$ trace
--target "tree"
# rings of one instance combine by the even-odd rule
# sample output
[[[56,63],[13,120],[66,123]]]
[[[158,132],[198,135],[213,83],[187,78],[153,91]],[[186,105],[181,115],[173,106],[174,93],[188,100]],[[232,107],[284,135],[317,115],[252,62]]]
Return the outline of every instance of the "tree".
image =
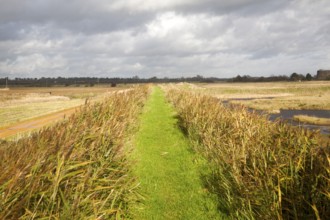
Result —
[[[299,80],[299,75],[298,74],[294,72],[294,73],[291,74],[290,78],[292,81],[296,81]]]
[[[307,81],[311,81],[312,79],[312,77],[310,73],[307,73],[306,75],[306,79]]]
[[[239,75],[238,75],[232,80],[235,82],[241,82],[242,81],[242,77]]]
[[[300,81],[305,80],[305,76],[301,74],[298,74],[294,72],[294,73],[291,74],[290,79],[292,81]]]

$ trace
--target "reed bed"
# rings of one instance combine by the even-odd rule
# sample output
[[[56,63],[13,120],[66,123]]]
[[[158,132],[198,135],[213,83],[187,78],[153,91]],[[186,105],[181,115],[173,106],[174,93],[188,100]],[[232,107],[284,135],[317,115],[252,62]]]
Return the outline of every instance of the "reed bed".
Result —
[[[53,126],[32,134],[30,137],[21,139],[15,142],[0,142],[0,219],[105,219],[126,218],[128,205],[135,195],[136,180],[130,173],[130,165],[126,157],[127,152],[123,148],[128,135],[142,108],[148,92],[147,88],[142,87],[126,92],[116,93],[102,101],[92,104],[86,103],[79,112],[67,119]]]
[[[290,126],[280,122],[269,122],[266,117],[249,112],[243,107],[225,107],[215,98],[178,89],[167,88],[167,97],[173,104],[178,112],[179,122],[181,127],[192,141],[195,150],[203,155],[208,160],[212,171],[202,177],[205,187],[213,193],[217,194],[219,203],[219,209],[227,214],[232,219],[327,219],[330,215],[330,146],[321,146],[318,142],[318,133]]]

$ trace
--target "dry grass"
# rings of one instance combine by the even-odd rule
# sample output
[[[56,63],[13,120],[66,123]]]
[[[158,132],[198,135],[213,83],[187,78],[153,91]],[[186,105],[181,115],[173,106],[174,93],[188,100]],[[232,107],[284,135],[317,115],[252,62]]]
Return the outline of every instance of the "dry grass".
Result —
[[[217,194],[220,204],[220,209],[235,219],[327,219],[330,213],[330,146],[322,146],[318,143],[319,137],[318,133],[313,132],[299,128],[295,128],[285,124],[269,122],[266,118],[247,112],[244,108],[238,107],[229,108],[222,106],[216,98],[196,94],[176,89],[172,89],[167,92],[168,97],[177,109],[180,121],[180,125],[194,143],[195,150],[204,156],[209,162],[212,173],[203,177],[205,185],[210,191]]]
[[[66,120],[33,134],[28,138],[23,138],[16,142],[0,142],[0,219],[118,219],[126,216],[127,206],[135,196],[136,183],[134,177],[130,175],[130,165],[126,159],[126,152],[123,147],[130,130],[135,123],[140,112],[147,94],[147,88],[140,88],[124,93],[112,95],[101,102],[84,105],[79,112]]]
[[[295,120],[303,123],[308,123],[318,125],[330,125],[330,119],[328,118],[322,118],[316,117],[305,115],[296,115],[292,118]]]
[[[271,99],[261,99],[263,98],[252,100],[235,100],[229,102],[235,104],[241,104],[248,107],[261,110],[271,111],[283,109],[308,110],[330,110],[330,94],[325,94],[321,96],[296,96],[278,97]]]
[[[264,83],[234,83],[212,84],[205,84],[200,87],[201,92],[224,100],[228,99],[247,98],[256,98],[256,100],[248,100],[230,101],[237,104],[239,103],[252,108],[264,110],[293,109],[330,109],[330,82],[328,81],[320,82],[286,82]],[[273,97],[273,99],[266,99],[269,97]]]
[[[17,122],[45,115],[66,109],[79,106],[85,103],[86,99],[91,100],[99,100],[109,95],[114,92],[123,90],[125,87],[114,88],[104,87],[91,87],[83,88],[61,87],[37,88],[27,87],[21,88],[15,88],[5,91],[0,91],[0,127],[6,126]]]
[[[126,89],[129,87],[127,86],[113,87],[103,86],[98,87],[93,87],[14,87],[7,90],[0,90],[0,103],[4,101],[21,99],[31,94],[48,95],[50,92],[52,96],[64,96],[73,99],[77,98],[82,99],[94,97],[104,93]]]
[[[46,100],[35,102],[16,102],[7,106],[0,106],[0,125],[1,127],[9,125],[17,122],[22,121],[29,119],[34,118],[62,110],[74,107],[78,107],[84,103],[84,100],[78,99],[71,100],[67,100],[45,101]]]

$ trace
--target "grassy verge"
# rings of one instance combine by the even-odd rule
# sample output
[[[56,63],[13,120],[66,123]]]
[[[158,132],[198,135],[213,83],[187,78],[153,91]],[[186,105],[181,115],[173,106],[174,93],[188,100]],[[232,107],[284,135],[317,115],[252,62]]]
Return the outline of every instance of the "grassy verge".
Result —
[[[316,117],[305,115],[296,115],[292,118],[295,120],[300,122],[313,124],[318,125],[330,125],[330,119],[328,118],[322,118]]]
[[[228,214],[233,219],[327,219],[330,214],[330,146],[320,146],[317,133],[280,123],[273,123],[258,115],[249,113],[243,108],[237,107],[229,108],[222,106],[216,98],[196,94],[176,89],[167,91],[167,96],[174,104],[179,116],[181,126],[187,133],[190,139],[196,142],[195,150],[206,157],[212,169],[212,173],[204,178],[209,190],[217,194],[223,212]]]
[[[141,193],[145,198],[142,203],[133,209],[135,219],[215,219],[220,217],[214,201],[206,189],[202,187],[202,183],[199,176],[199,171],[204,168],[203,161],[190,151],[188,142],[177,126],[177,122],[173,109],[165,102],[163,92],[157,87],[146,104],[145,111],[142,117],[141,126],[136,138],[136,149],[134,153],[134,157],[137,162],[135,169],[136,174],[139,178],[141,183]]]

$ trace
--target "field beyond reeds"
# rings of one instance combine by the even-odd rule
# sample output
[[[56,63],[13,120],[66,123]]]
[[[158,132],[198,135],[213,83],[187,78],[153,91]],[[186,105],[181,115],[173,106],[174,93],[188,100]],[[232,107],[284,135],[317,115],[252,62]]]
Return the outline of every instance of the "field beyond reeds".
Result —
[[[107,87],[90,87],[86,88],[74,87],[42,87],[38,88],[32,87],[14,87],[9,89],[0,91],[0,127],[11,125],[11,124],[42,116],[63,110],[79,106],[85,103],[86,99],[91,100],[99,100],[112,93],[113,92],[124,89],[124,87],[113,88]]]
[[[208,95],[216,97],[222,100],[227,100],[231,103],[236,104],[241,104],[251,108],[273,112],[280,109],[294,109],[299,110],[303,109],[316,110],[330,110],[330,81],[315,81],[313,82],[283,82],[261,83],[226,83],[204,84],[196,86],[195,90],[199,90]]]

